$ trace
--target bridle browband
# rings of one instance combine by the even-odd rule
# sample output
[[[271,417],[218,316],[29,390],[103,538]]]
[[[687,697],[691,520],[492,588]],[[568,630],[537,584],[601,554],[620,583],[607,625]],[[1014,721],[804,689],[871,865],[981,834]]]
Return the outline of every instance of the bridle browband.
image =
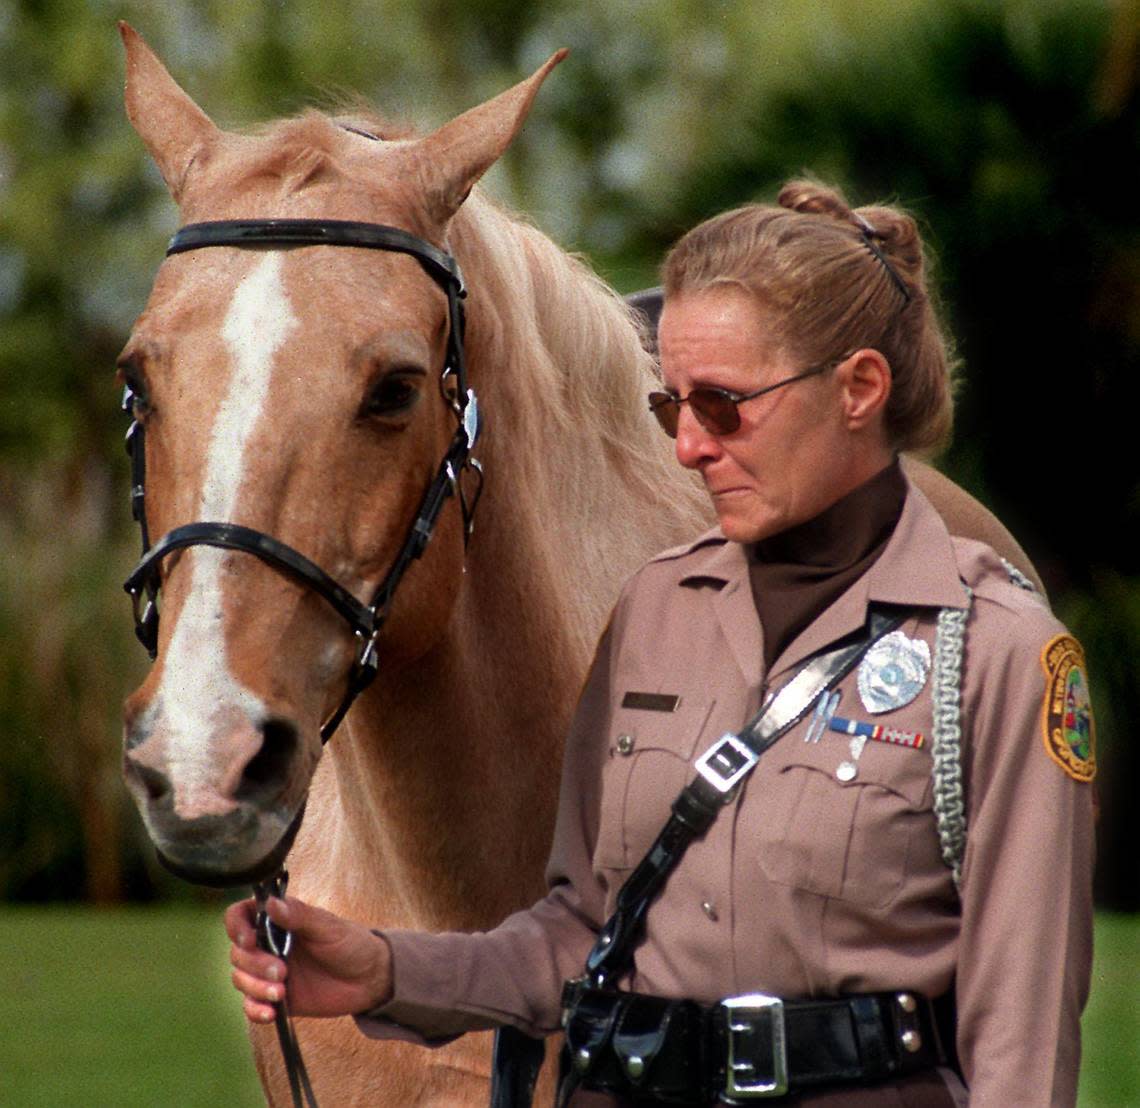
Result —
[[[248,553],[295,578],[319,595],[348,623],[357,640],[357,653],[342,702],[321,727],[322,742],[329,739],[355,700],[374,678],[378,667],[376,641],[388,615],[397,586],[411,563],[423,554],[445,501],[455,493],[460,501],[466,543],[482,486],[482,468],[471,453],[480,429],[477,396],[467,385],[462,300],[467,294],[458,265],[452,255],[400,228],[361,222],[325,220],[232,220],[191,224],[180,229],[169,242],[167,257],[206,247],[283,248],[313,246],[357,247],[401,253],[414,257],[447,295],[449,322],[447,350],[440,382],[441,392],[457,419],[457,428],[393,563],[366,605],[303,554],[268,534],[230,522],[194,522],[173,529],[151,547],[146,519],[144,425],[134,417],[125,440],[131,460],[131,508],[142,535],[143,556],[123,586],[133,601],[136,633],[152,658],[156,657],[159,613],[157,604],[163,560],[174,551],[200,544]],[[469,504],[460,481],[466,470],[475,472],[477,484]],[[128,385],[123,396],[123,410],[131,415],[135,398]],[[449,378],[454,378],[454,393],[448,389]]]

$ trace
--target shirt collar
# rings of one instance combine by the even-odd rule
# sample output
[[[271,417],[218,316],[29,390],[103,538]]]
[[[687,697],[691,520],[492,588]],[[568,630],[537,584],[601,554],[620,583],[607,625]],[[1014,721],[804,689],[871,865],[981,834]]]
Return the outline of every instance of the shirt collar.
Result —
[[[963,609],[969,607],[969,597],[961,577],[952,538],[941,516],[922,492],[908,480],[908,496],[897,527],[882,554],[865,576],[868,601],[891,604]]]
[[[959,575],[952,539],[940,515],[908,478],[907,496],[899,521],[882,554],[866,573],[790,644],[772,668],[774,674],[865,625],[869,603],[878,603],[911,607],[968,608],[969,598]],[[758,624],[749,590],[747,554],[743,546],[714,531],[704,535],[685,550],[692,558],[677,584],[690,587],[713,585],[719,593],[715,605],[738,656],[752,652],[757,634],[745,626]]]
[[[959,574],[951,537],[943,521],[928,499],[908,478],[907,497],[898,523],[882,554],[851,591],[865,583],[864,595],[867,600],[893,604],[965,608],[968,602]],[[695,585],[706,581],[721,586],[747,579],[748,567],[746,553],[741,544],[729,540],[715,527],[680,552],[687,555],[700,554],[678,579],[680,585]],[[921,559],[914,559],[916,549],[924,551]]]

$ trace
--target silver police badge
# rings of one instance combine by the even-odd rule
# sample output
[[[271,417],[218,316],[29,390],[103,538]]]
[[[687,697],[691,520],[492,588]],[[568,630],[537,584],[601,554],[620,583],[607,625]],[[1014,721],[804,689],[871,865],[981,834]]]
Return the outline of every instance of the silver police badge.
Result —
[[[931,657],[928,644],[922,640],[909,638],[900,630],[896,630],[877,641],[868,651],[858,669],[857,681],[860,698],[869,713],[883,713],[902,707],[915,699],[924,687],[930,671]]]

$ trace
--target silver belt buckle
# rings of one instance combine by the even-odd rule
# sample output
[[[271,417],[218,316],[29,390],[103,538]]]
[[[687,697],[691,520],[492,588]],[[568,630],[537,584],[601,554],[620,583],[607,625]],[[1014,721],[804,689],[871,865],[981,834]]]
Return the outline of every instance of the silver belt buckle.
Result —
[[[726,733],[702,754],[695,762],[695,770],[721,793],[726,794],[746,775],[759,760],[757,754],[732,733]]]
[[[725,1010],[727,1030],[727,1050],[725,1096],[729,1102],[782,1096],[788,1092],[787,1052],[784,1007],[781,998],[761,993],[726,998],[719,1003]],[[770,1063],[764,1072],[766,1061]]]

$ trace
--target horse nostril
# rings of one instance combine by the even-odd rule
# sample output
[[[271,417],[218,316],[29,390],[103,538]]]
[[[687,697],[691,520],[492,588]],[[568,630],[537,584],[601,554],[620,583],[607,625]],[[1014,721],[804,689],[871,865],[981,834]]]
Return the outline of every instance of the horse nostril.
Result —
[[[156,803],[161,801],[171,793],[171,781],[166,775],[141,763],[133,762],[128,760],[129,772],[142,784],[149,802]]]
[[[262,798],[276,796],[288,774],[298,746],[298,735],[296,727],[290,721],[272,717],[261,723],[262,743],[260,749],[246,765],[234,796],[238,801],[255,802]]]

